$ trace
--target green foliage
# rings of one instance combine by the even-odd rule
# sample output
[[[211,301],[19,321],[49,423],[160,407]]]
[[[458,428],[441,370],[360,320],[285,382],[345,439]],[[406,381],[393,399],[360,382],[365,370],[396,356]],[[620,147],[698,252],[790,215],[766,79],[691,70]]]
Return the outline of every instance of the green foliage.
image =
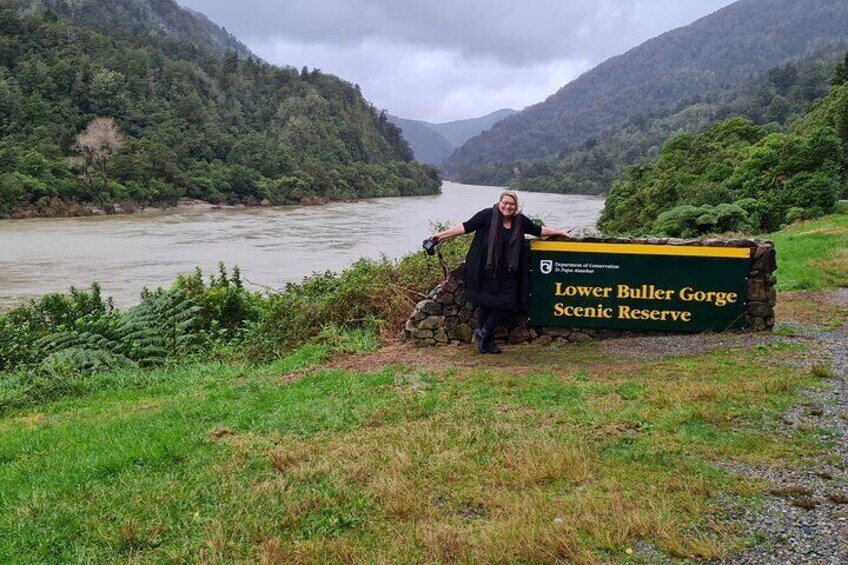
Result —
[[[718,123],[702,134],[682,134],[667,142],[654,164],[628,168],[621,179],[613,186],[600,221],[600,227],[611,232],[652,233],[684,237],[732,231],[751,233],[774,231],[782,225],[799,219],[816,217],[833,210],[843,186],[844,157],[843,144],[833,127],[821,123],[788,133],[771,133],[742,118],[734,118]]]
[[[839,86],[845,84],[848,80],[848,53],[846,53],[843,61],[838,63],[835,68],[833,78],[831,82],[832,86]]]
[[[438,262],[422,253],[414,253],[395,262],[385,258],[379,260],[361,259],[339,274],[328,272],[314,275],[298,285],[290,283],[282,293],[270,296],[263,309],[262,317],[245,334],[243,347],[247,358],[271,360],[312,339],[326,334],[327,328],[339,328],[344,330],[371,329],[386,335],[395,336],[414,305],[441,281],[443,274]],[[463,237],[440,244],[444,258],[451,267],[457,266],[464,258],[468,243]]]
[[[99,287],[95,282],[88,291],[71,290],[70,295],[50,294],[11,311],[0,319],[0,371],[30,370],[42,375],[81,374],[125,367],[149,367],[187,359],[200,353],[221,354],[241,335],[247,324],[260,318],[262,298],[257,294],[247,291],[243,286],[238,268],[234,268],[231,276],[222,264],[217,275],[212,275],[206,285],[199,270],[192,275],[179,277],[170,289],[143,290],[139,304],[123,313],[113,308],[110,301],[102,299]]]
[[[217,202],[258,204],[263,200],[282,204],[303,201],[436,193],[440,183],[436,170],[413,162],[411,152],[400,131],[364,99],[358,87],[315,70],[301,74],[291,67],[278,68],[229,50],[225,56],[197,37],[212,37],[170,0],[162,0],[153,5],[132,1],[90,0],[83,8],[57,0],[47,2],[60,18],[52,17],[33,6],[10,7],[9,0],[0,0],[0,20],[9,32],[3,35],[0,61],[0,217],[18,214],[52,215],[79,212],[79,204],[111,210],[115,203],[166,204],[185,196]],[[112,117],[123,142],[94,162],[76,157],[74,139],[97,117]],[[188,33],[193,45],[175,40]]]
[[[659,235],[687,238],[695,237],[707,233],[740,232],[748,232],[754,230],[749,213],[738,203],[722,203],[715,207],[707,204],[697,207],[690,205],[679,206],[665,212],[660,213],[653,225],[652,231]]]

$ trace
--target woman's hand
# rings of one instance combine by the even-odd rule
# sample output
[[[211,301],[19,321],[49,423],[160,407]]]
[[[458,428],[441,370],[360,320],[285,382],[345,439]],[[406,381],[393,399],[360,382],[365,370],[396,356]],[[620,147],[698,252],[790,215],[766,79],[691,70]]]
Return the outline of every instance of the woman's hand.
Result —
[[[544,237],[557,236],[566,237],[570,238],[572,230],[567,228],[559,229],[549,228],[543,225],[541,235]]]

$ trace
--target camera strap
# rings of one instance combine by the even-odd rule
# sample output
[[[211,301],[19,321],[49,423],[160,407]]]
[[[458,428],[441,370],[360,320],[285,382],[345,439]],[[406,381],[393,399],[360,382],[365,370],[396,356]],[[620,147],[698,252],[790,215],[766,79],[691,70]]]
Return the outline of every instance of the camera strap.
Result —
[[[446,263],[440,250],[437,245],[436,250],[439,262],[443,272],[443,278],[442,283],[446,282],[449,275]]]

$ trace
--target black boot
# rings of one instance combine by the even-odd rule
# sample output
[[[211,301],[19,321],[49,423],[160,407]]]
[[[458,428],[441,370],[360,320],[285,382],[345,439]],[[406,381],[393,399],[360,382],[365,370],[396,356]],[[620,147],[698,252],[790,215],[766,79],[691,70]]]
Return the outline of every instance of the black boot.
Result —
[[[486,353],[485,344],[488,338],[489,333],[487,330],[480,328],[476,328],[473,333],[476,341],[476,346],[478,353],[482,354]]]
[[[486,338],[484,339],[483,346],[485,353],[494,354],[499,354],[503,352],[496,346],[495,340],[494,331],[486,331]]]

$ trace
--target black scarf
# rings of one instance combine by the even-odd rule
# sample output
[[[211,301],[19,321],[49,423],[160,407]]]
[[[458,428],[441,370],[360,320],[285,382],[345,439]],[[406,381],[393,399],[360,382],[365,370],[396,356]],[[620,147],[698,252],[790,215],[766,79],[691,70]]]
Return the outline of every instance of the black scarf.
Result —
[[[487,255],[485,269],[494,274],[499,272],[500,268],[499,262],[500,258],[497,247],[502,220],[502,216],[496,203],[492,210],[492,214],[487,244]],[[522,215],[517,213],[513,216],[512,229],[512,234],[506,248],[507,272],[517,272],[521,255],[522,225]]]

